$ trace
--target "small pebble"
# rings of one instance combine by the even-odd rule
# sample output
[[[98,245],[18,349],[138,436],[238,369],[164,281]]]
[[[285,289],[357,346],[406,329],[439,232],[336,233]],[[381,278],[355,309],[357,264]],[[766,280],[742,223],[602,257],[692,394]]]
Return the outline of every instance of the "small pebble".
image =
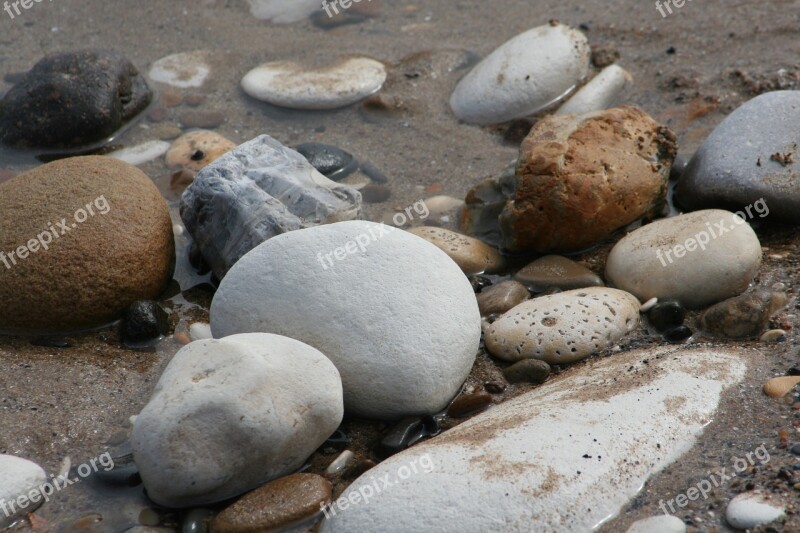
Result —
[[[771,379],[764,384],[763,389],[764,393],[773,398],[779,398],[783,397],[791,391],[796,385],[800,383],[800,376],[784,376]]]
[[[361,171],[368,177],[373,181],[377,183],[386,183],[390,180],[386,175],[373,164],[365,161],[361,165]]]
[[[234,143],[214,132],[201,130],[187,133],[175,140],[166,155],[167,166],[174,167],[178,166],[197,172],[235,147]]]
[[[776,343],[783,342],[787,336],[785,331],[781,329],[774,329],[766,332],[761,335],[759,339],[761,342],[768,343]]]
[[[596,286],[603,286],[603,282],[599,276],[587,268],[563,256],[551,255],[539,258],[526,266],[514,275],[514,279],[522,283],[535,292],[540,292],[554,287],[564,290],[568,290]]]
[[[197,52],[179,53],[164,57],[153,63],[148,74],[151,80],[180,88],[199,87],[203,85],[210,72],[210,68],[206,62],[204,51],[195,51]]]
[[[135,166],[143,164],[156,159],[164,155],[170,148],[170,144],[164,141],[158,140],[152,140],[135,146],[109,152],[106,156],[115,158]]]
[[[790,449],[790,451],[792,454],[800,456],[800,443],[796,444]]]
[[[499,382],[486,382],[484,385],[484,389],[488,392],[492,394],[500,394],[504,392],[507,388],[506,384]]]
[[[543,361],[535,359],[527,359],[518,362],[510,366],[503,370],[503,374],[509,383],[529,383],[540,384],[545,382],[549,376],[551,371],[550,365]]]
[[[296,151],[305,157],[309,162],[318,171],[333,181],[339,181],[345,178],[354,172],[358,167],[358,163],[353,155],[337,147],[318,143],[305,143],[296,147]]]
[[[758,492],[747,492],[738,495],[731,500],[726,509],[726,518],[728,523],[735,528],[740,529],[751,529],[774,521],[784,516],[785,512],[783,508],[775,505],[775,501],[767,499],[764,495]]]
[[[641,305],[640,310],[641,313],[646,313],[652,309],[658,302],[658,298],[657,297],[653,297],[648,300]]]
[[[166,91],[161,93],[159,102],[166,107],[175,107],[179,105],[183,102],[183,98],[181,94],[176,92]]]
[[[208,533],[211,520],[215,517],[216,513],[207,509],[193,509],[186,514],[183,520],[181,533]]]
[[[366,203],[373,204],[385,202],[391,197],[391,190],[386,186],[381,184],[373,183],[366,185],[359,190],[362,196],[362,200]]]
[[[479,293],[477,297],[478,305],[482,316],[494,314],[502,314],[530,298],[530,294],[527,288],[517,281],[509,280],[488,288]]]
[[[432,429],[438,432],[438,427],[434,428],[429,421],[427,426],[424,419],[417,417],[408,417],[399,421],[381,440],[379,448],[380,454],[386,457],[402,451],[425,437],[430,435]]]
[[[168,315],[156,301],[137,301],[130,305],[124,313],[122,321],[121,338],[126,345],[136,345],[161,338],[169,333]]]
[[[687,529],[683,521],[676,516],[664,514],[643,519],[634,522],[626,533],[685,533]]]
[[[420,237],[437,246],[443,251],[468,275],[497,272],[504,267],[504,260],[497,250],[479,240],[446,229],[427,226],[422,226],[407,230],[411,233]]]
[[[778,309],[784,306],[788,300],[785,293],[772,292],[764,290],[758,290],[751,293],[744,294],[721,302],[707,309],[701,316],[700,321],[704,330],[716,336],[737,339],[758,337],[767,325],[770,316]]]
[[[210,324],[201,322],[197,322],[191,324],[189,328],[189,334],[193,341],[208,339],[213,339],[213,337]]]
[[[462,418],[467,416],[487,409],[492,404],[492,395],[482,392],[471,394],[461,395],[453,401],[447,411],[447,416],[454,418]]]
[[[682,325],[675,328],[673,328],[663,333],[663,336],[666,341],[670,343],[681,343],[690,338],[693,333],[691,329],[684,325]]]
[[[430,217],[441,222],[449,222],[458,209],[462,208],[465,204],[463,200],[451,197],[449,196],[439,195],[425,199],[424,202],[428,209]]]
[[[475,293],[480,293],[484,288],[492,286],[492,281],[488,277],[479,275],[469,276],[469,280]]]
[[[677,301],[671,300],[659,301],[647,314],[648,321],[660,334],[683,325],[685,319],[686,313],[683,307]]]
[[[326,475],[333,475],[345,469],[350,463],[354,457],[354,453],[350,450],[345,450],[335,459],[330,464],[327,468],[325,472]]]

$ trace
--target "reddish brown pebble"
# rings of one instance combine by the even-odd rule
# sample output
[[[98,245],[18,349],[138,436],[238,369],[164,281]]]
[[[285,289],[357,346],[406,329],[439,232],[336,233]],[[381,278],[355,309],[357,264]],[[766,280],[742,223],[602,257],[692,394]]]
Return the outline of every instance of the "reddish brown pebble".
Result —
[[[484,389],[488,392],[492,394],[498,394],[502,393],[506,390],[507,386],[503,383],[499,382],[488,382],[484,384]]]
[[[352,462],[348,465],[342,473],[342,478],[346,480],[351,480],[357,478],[365,472],[376,466],[375,462],[369,459],[358,458],[360,459]]]
[[[473,394],[460,396],[448,407],[447,415],[453,418],[461,418],[466,416],[487,409],[492,402],[492,396],[484,392],[480,392]]]

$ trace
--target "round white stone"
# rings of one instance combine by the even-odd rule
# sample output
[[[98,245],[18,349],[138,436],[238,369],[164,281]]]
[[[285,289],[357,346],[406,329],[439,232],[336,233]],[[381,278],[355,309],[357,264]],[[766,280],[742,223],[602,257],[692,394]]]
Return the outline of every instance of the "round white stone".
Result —
[[[498,123],[531,115],[558,101],[568,94],[588,75],[591,51],[587,40],[583,33],[561,24],[549,24],[534,28],[516,36],[499,47],[477,65],[459,82],[450,99],[450,105],[456,116],[465,122],[484,125]]]
[[[205,60],[206,53],[201,51],[180,53],[164,57],[153,63],[148,74],[151,80],[180,88],[194,88],[201,87],[204,83],[211,70]]]
[[[280,107],[313,110],[335,109],[355,103],[379,91],[386,79],[386,71],[383,63],[364,57],[348,58],[330,67],[315,69],[308,69],[294,62],[281,61],[262,64],[246,74],[241,83],[243,90],[252,97]]]
[[[209,504],[232,498],[274,479],[292,473],[336,430],[343,417],[342,387],[338,371],[321,352],[294,339],[261,333],[193,342],[181,349],[172,359],[161,377],[149,402],[135,420],[132,435],[134,457],[150,499],[163,506],[176,508]]]
[[[762,493],[756,492],[747,492],[738,495],[731,500],[728,505],[726,511],[726,519],[729,524],[735,528],[743,530],[752,528],[772,522],[784,516],[785,512],[783,507],[779,507],[770,502]]]
[[[633,82],[633,78],[627,71],[616,65],[609,65],[583,87],[579,90],[565,103],[559,108],[556,114],[582,114],[602,110],[611,106],[622,92]]]
[[[762,251],[758,238],[750,226],[735,214],[724,210],[703,210],[656,221],[633,231],[618,242],[611,251],[606,266],[606,279],[616,287],[632,293],[642,301],[655,297],[661,300],[676,299],[687,308],[698,309],[737,295],[745,291],[760,267]]]
[[[225,276],[211,304],[211,325],[215,338],[239,332],[262,331],[294,337],[322,351],[335,363],[343,378],[346,410],[354,416],[391,419],[411,415],[435,413],[444,408],[461,387],[474,363],[480,340],[480,317],[472,286],[456,264],[441,249],[405,231],[373,222],[349,221],[293,231],[269,239],[244,256]]]
[[[679,518],[672,515],[660,515],[639,520],[632,524],[626,533],[685,533],[687,529],[685,523]]]
[[[32,512],[42,504],[41,496],[35,504],[28,499],[31,491],[39,488],[48,480],[45,471],[35,463],[15,456],[7,455],[0,455],[0,502],[5,505],[0,511],[0,529],[7,527],[26,514]],[[22,502],[17,501],[21,496],[25,496],[26,500]]]

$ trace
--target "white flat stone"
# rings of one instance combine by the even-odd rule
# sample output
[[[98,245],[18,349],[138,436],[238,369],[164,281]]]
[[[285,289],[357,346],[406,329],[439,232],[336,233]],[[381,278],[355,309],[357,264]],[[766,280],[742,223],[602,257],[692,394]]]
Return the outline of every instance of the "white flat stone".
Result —
[[[633,78],[627,71],[616,65],[609,65],[570,98],[558,110],[555,114],[583,114],[608,108],[615,102],[620,93],[633,83]]]
[[[205,82],[211,70],[205,59],[206,53],[202,51],[195,51],[170,55],[160,59],[153,63],[148,75],[151,80],[180,88],[194,88],[201,87]]]
[[[660,515],[639,520],[632,524],[626,533],[685,533],[687,530],[685,523],[678,517],[671,515]]]
[[[729,503],[726,509],[726,520],[733,527],[740,530],[751,529],[761,525],[765,525],[778,519],[785,515],[785,509],[781,506],[777,506],[775,501],[768,500],[763,493],[753,491],[740,494],[733,498]]]
[[[255,17],[262,20],[269,20],[277,24],[288,24],[300,21],[308,17],[316,11],[322,9],[322,4],[321,0],[249,0],[251,13]]]
[[[527,31],[516,36],[499,47],[477,65],[459,82],[450,99],[450,105],[456,116],[464,122],[483,125],[503,122],[531,115],[559,101],[572,91],[588,74],[591,51],[586,38],[581,32],[561,24],[547,24]]]
[[[262,64],[246,74],[241,83],[243,90],[252,97],[280,107],[313,110],[335,109],[353,104],[379,91],[386,79],[386,71],[383,63],[364,57],[356,57],[346,59],[332,66],[316,69],[306,68],[294,62],[282,61]]]
[[[526,532],[587,531],[618,513],[639,491],[645,481],[690,450],[706,424],[714,417],[722,391],[743,379],[747,362],[760,365],[764,357],[749,353],[662,348],[622,353],[575,369],[535,390],[493,408],[436,437],[389,458],[357,479],[343,494],[344,498],[377,482],[384,490],[374,491],[370,501],[340,510],[323,524],[323,532],[375,531],[398,532],[409,531],[476,532],[493,531]],[[422,472],[419,467],[422,461],[432,467]],[[388,475],[388,487],[378,482]]]
[[[9,455],[0,455],[0,501],[4,506],[0,508],[0,529],[7,527],[26,514],[34,511],[43,503],[41,493],[37,491],[38,496],[34,495],[35,502],[28,500],[32,490],[39,488],[47,479],[45,471],[35,463],[21,458]],[[25,500],[20,502],[18,499],[24,495]]]
[[[171,145],[166,142],[158,140],[153,140],[131,147],[125,148],[111,152],[106,155],[123,161],[135,166],[143,164],[156,159],[167,153]]]

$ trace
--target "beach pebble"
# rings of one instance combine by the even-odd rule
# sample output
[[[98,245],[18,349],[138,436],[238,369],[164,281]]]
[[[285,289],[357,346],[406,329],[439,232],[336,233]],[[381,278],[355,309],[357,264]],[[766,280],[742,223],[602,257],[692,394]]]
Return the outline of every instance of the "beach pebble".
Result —
[[[245,533],[275,531],[284,531],[291,527],[300,525],[321,514],[322,509],[332,498],[332,486],[326,479],[318,475],[306,473],[297,473],[273,481],[253,491],[222,511],[210,524],[210,533]]]
[[[160,59],[153,63],[149,71],[148,75],[151,80],[180,88],[197,88],[203,86],[211,70],[206,58],[207,53],[203,51],[195,51],[170,55]]]
[[[567,290],[604,285],[602,279],[588,268],[562,256],[549,255],[539,258],[523,268],[514,275],[514,279],[536,292],[542,292],[552,288]]]
[[[586,37],[580,32],[562,24],[552,23],[531,29],[516,36],[499,47],[474,67],[458,84],[451,96],[450,105],[456,116],[464,122],[483,125],[499,123],[531,115],[560,100],[580,83],[589,73],[590,50]]]
[[[316,69],[308,68],[294,62],[282,61],[262,64],[246,74],[241,83],[243,90],[250,96],[277,106],[297,109],[318,110],[335,109],[353,104],[379,91],[386,78],[386,69],[382,63],[366,57],[354,57],[342,60],[335,64]]]
[[[640,308],[640,312],[642,313],[646,313],[652,309],[658,302],[658,298],[653,297],[655,298],[651,298],[642,304]]]
[[[486,316],[494,314],[502,314],[530,298],[530,294],[527,288],[519,282],[510,280],[490,287],[484,290],[477,295],[477,301],[482,316]]]
[[[677,187],[677,199],[680,205],[691,210],[713,207],[735,208],[748,220],[769,216],[791,223],[800,222],[800,186],[796,178],[800,163],[800,156],[796,144],[800,134],[800,91],[772,91],[753,98],[730,114],[707,138],[690,161]]]
[[[488,408],[492,403],[492,396],[484,391],[470,394],[464,394],[457,397],[449,407],[447,411],[448,416],[454,418],[463,418]]]
[[[423,200],[429,211],[429,216],[433,219],[442,222],[448,222],[455,219],[456,212],[465,205],[464,201],[460,199],[448,196],[438,195]]]
[[[385,185],[377,183],[370,183],[358,189],[365,203],[373,204],[386,202],[391,196],[391,189]]]
[[[223,501],[253,489],[270,480],[292,473],[336,430],[343,417],[342,389],[339,374],[333,364],[319,351],[294,339],[263,333],[249,333],[216,340],[197,341],[185,346],[173,357],[157,384],[150,400],[135,420],[131,439],[136,463],[150,499],[166,507],[188,507]]]
[[[707,332],[716,336],[735,339],[756,338],[763,332],[772,314],[787,303],[786,293],[777,293],[766,290],[758,290],[743,295],[725,300],[707,309],[700,317],[701,326]]]
[[[193,341],[209,339],[213,338],[211,331],[210,324],[202,322],[194,322],[189,327],[189,335]]]
[[[685,523],[679,518],[675,516],[664,514],[635,521],[627,531],[627,533],[686,533],[687,529]]]
[[[486,347],[492,355],[506,361],[514,362],[529,358],[539,359],[551,364],[563,364],[577,361],[608,348],[637,327],[639,320],[639,302],[631,294],[615,289],[592,287],[535,298],[517,306],[488,326],[484,332]]]
[[[763,333],[759,339],[761,342],[768,343],[777,343],[782,342],[786,340],[787,334],[785,330],[781,329],[773,329]]]
[[[659,302],[650,309],[647,313],[648,321],[660,334],[683,325],[686,314],[685,309],[676,301],[665,300]]]
[[[334,181],[340,181],[354,172],[358,167],[358,163],[353,155],[337,147],[318,143],[304,143],[296,147],[297,152],[307,159],[310,164],[319,172]]]
[[[741,293],[746,289],[760,268],[762,251],[758,238],[749,225],[732,213],[720,210],[704,210],[652,222],[630,233],[618,242],[609,254],[606,266],[606,278],[608,282],[645,300],[653,297],[676,300],[689,309],[699,309]],[[718,228],[719,223],[723,225],[725,232]]]
[[[794,389],[794,387],[800,384],[800,376],[783,376],[770,379],[764,384],[763,389],[764,393],[773,398],[780,398],[784,396]]]
[[[435,245],[447,254],[462,270],[467,275],[486,273],[493,273],[502,269],[504,265],[504,260],[497,250],[478,240],[443,228],[424,226],[407,230],[411,233]]]
[[[680,325],[663,332],[663,336],[666,341],[673,344],[682,343],[688,339],[693,335],[693,331],[688,327],[684,325]]]
[[[211,326],[215,337],[246,331],[280,332],[316,347],[332,360],[342,374],[346,406],[351,416],[394,420],[405,415],[433,414],[445,408],[464,382],[475,360],[480,338],[480,315],[471,285],[455,263],[437,247],[402,230],[365,221],[351,221],[318,226],[273,237],[242,258],[223,279],[211,305]]]
[[[156,301],[136,301],[126,309],[122,319],[121,336],[124,343],[133,345],[161,338],[169,333],[168,315]]]
[[[751,529],[773,522],[785,516],[785,511],[783,507],[779,507],[775,505],[775,501],[770,499],[760,492],[754,491],[740,494],[733,498],[729,503],[726,509],[725,516],[728,523],[733,527],[740,530]]]
[[[355,456],[351,450],[345,450],[335,459],[330,464],[326,469],[325,474],[330,476],[338,473],[345,469],[348,466]]]
[[[610,65],[603,70],[565,102],[555,114],[582,114],[605,109],[613,104],[621,92],[633,83],[633,78],[627,71],[616,65]]]
[[[440,432],[438,425],[435,418],[430,416],[422,417],[412,416],[403,418],[399,421],[382,437],[379,448],[379,454],[383,457],[387,457],[403,450],[415,444],[425,438]]]
[[[543,361],[535,359],[524,359],[513,364],[503,370],[503,375],[509,383],[529,383],[540,384],[545,382],[549,376],[551,371],[550,365]]]
[[[201,130],[186,133],[174,141],[166,155],[166,164],[171,167],[180,167],[197,172],[237,146],[233,142],[214,132]]]
[[[165,154],[170,148],[170,143],[159,140],[153,140],[131,147],[125,148],[111,152],[106,155],[120,160],[135,166],[143,164],[156,159]]]
[[[675,135],[667,128],[660,125],[640,109],[626,106],[584,115],[549,115],[538,121],[522,143],[514,177],[505,172],[495,179],[480,183],[469,192],[466,199],[467,208],[461,218],[461,229],[470,235],[498,234],[502,235],[502,248],[512,251],[527,251],[541,253],[580,251],[607,239],[615,232],[641,218],[658,214],[665,202],[671,162],[676,152]]]
[[[314,12],[322,9],[321,4],[319,0],[293,0],[290,2],[283,0],[249,0],[251,14],[258,19],[267,20],[277,24],[288,24],[300,21],[306,19]]]
[[[342,495],[348,497],[386,475],[396,482],[363,505],[353,506],[325,520],[322,532],[397,531],[589,531],[608,517],[618,514],[639,492],[648,479],[690,451],[709,420],[714,418],[722,394],[744,378],[748,364],[763,364],[764,356],[736,352],[660,348],[627,352],[590,362],[560,379],[498,405],[435,437],[387,459],[350,485]],[[400,468],[412,470],[414,464],[418,472],[400,478]],[[502,495],[502,505],[486,505]]]
[[[42,503],[41,494],[32,501],[29,497],[32,490],[36,489],[48,480],[45,471],[35,463],[15,456],[0,454],[0,502],[4,503],[3,512],[0,516],[0,528],[5,528],[26,514],[35,511]],[[14,504],[16,510],[7,509],[7,504]]]
[[[84,329],[104,325],[118,318],[127,307],[136,300],[149,300],[159,296],[171,278],[175,254],[173,228],[166,202],[151,179],[135,167],[113,158],[98,156],[86,156],[63,159],[37,167],[0,185],[0,248],[9,266],[0,268],[0,330],[36,333]]]
[[[23,78],[7,92],[0,102],[0,143],[23,147],[64,148],[85,145],[107,140],[148,106],[153,95],[144,78],[129,60],[113,52],[101,50],[85,50],[48,55],[40,60]]]

